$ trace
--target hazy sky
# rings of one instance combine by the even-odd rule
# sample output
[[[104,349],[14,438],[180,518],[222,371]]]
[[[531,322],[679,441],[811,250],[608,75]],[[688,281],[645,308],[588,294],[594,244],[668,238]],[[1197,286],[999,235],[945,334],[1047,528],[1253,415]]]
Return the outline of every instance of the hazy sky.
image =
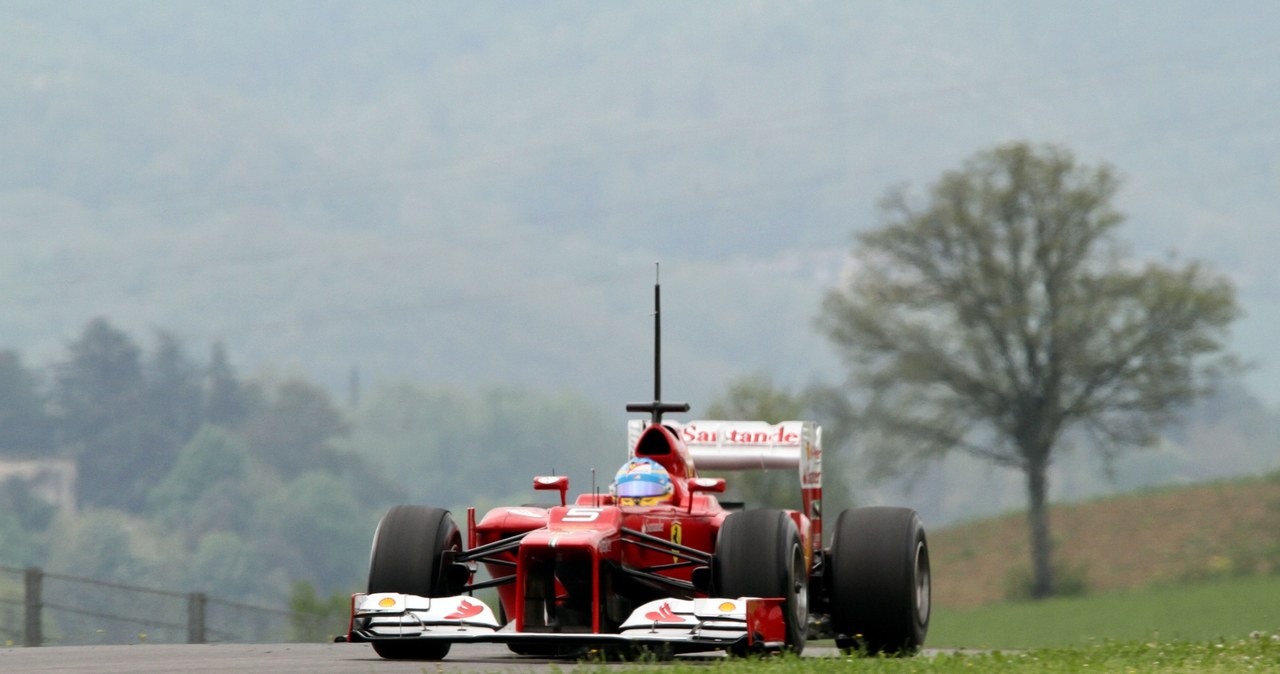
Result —
[[[293,366],[336,385],[356,366],[367,381],[398,376],[469,384],[509,381],[583,390],[611,405],[647,378],[648,289],[654,259],[668,270],[671,384],[704,401],[733,376],[763,370],[792,385],[840,376],[810,322],[822,293],[837,277],[850,232],[876,224],[875,200],[894,184],[923,186],[976,151],[1010,139],[1060,143],[1086,163],[1111,162],[1126,179],[1119,201],[1137,255],[1203,258],[1236,280],[1245,310],[1233,344],[1254,363],[1246,380],[1267,401],[1280,403],[1280,369],[1270,354],[1280,320],[1279,228],[1280,82],[1280,4],[1167,2],[442,3],[190,2],[53,3],[0,1],[0,144],[0,232],[0,281],[23,290],[1,300],[0,344],[48,359],[93,315],[105,314],[142,337],[152,328],[174,329],[200,347],[211,338],[226,339],[239,363]]]

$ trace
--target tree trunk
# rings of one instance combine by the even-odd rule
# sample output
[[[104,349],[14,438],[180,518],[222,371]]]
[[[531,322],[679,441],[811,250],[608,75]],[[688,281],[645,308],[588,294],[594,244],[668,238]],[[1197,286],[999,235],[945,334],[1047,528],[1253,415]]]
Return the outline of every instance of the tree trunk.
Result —
[[[1040,599],[1054,595],[1053,567],[1051,562],[1052,544],[1049,529],[1047,498],[1048,487],[1047,462],[1039,461],[1032,461],[1027,468],[1028,502],[1028,521],[1033,581],[1031,590],[1033,598]]]

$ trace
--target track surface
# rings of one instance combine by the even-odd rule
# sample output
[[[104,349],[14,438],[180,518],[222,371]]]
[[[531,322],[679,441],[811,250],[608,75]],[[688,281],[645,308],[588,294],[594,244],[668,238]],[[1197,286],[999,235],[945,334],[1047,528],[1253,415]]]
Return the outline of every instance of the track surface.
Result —
[[[504,646],[489,644],[455,645],[447,658],[440,662],[390,661],[379,658],[367,644],[218,644],[204,645],[73,646],[0,649],[0,672],[79,673],[140,673],[271,672],[326,673],[370,672],[385,673],[410,672],[546,672],[573,670],[574,662],[514,656]],[[835,656],[835,648],[812,648],[806,650],[806,656]],[[713,659],[721,656],[709,655],[697,659]],[[610,669],[622,666],[609,664]]]

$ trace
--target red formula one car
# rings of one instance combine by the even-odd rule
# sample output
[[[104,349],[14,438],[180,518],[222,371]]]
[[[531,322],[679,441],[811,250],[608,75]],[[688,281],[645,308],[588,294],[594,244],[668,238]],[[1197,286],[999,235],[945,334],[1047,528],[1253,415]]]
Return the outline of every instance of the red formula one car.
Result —
[[[846,510],[837,518],[829,547],[823,545],[821,428],[812,422],[663,421],[663,413],[688,411],[688,405],[661,402],[657,385],[654,402],[629,405],[627,410],[651,415],[630,421],[627,461],[608,493],[584,493],[569,501],[567,476],[533,477],[533,489],[558,492],[560,505],[498,507],[476,520],[475,508],[468,508],[464,530],[446,509],[405,504],[389,510],[374,534],[367,592],[354,595],[347,642],[369,642],[382,658],[435,660],[445,657],[453,643],[501,642],[517,654],[575,657],[593,650],[623,657],[644,649],[666,654],[721,649],[734,653],[768,650],[801,651],[809,638],[834,638],[838,647],[896,654],[914,653],[923,643],[930,618],[930,567],[925,533],[917,513],[907,508],[875,507]],[[698,469],[722,470],[797,468],[802,491],[800,509],[728,509],[717,500],[726,480],[698,476]],[[499,605],[491,608],[472,593],[495,587]]]

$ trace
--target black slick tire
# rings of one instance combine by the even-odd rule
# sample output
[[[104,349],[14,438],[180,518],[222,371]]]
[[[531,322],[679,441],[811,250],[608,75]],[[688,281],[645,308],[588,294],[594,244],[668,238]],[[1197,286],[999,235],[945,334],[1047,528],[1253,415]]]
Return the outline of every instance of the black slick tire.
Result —
[[[931,583],[928,548],[923,526],[916,512],[908,508],[885,507],[867,507],[842,511],[837,521],[829,559],[832,623],[837,635],[837,646],[847,651],[855,649],[869,654],[912,655],[922,647],[928,628],[931,609]]]
[[[461,588],[450,587],[444,567],[450,563],[449,553],[462,550],[461,536],[448,511],[439,508],[411,505],[400,505],[392,508],[383,518],[376,529],[372,546],[367,591],[371,593],[392,592],[429,597],[450,596],[459,592]],[[450,650],[450,643],[406,639],[402,640],[377,640],[372,642],[373,649],[383,658],[437,660],[444,658]]]
[[[728,598],[746,597],[785,598],[784,615],[786,627],[786,650],[799,654],[803,651],[808,631],[808,569],[805,563],[806,558],[797,527],[787,512],[782,510],[750,510],[729,514],[719,530],[713,564],[713,580],[716,594]]]

